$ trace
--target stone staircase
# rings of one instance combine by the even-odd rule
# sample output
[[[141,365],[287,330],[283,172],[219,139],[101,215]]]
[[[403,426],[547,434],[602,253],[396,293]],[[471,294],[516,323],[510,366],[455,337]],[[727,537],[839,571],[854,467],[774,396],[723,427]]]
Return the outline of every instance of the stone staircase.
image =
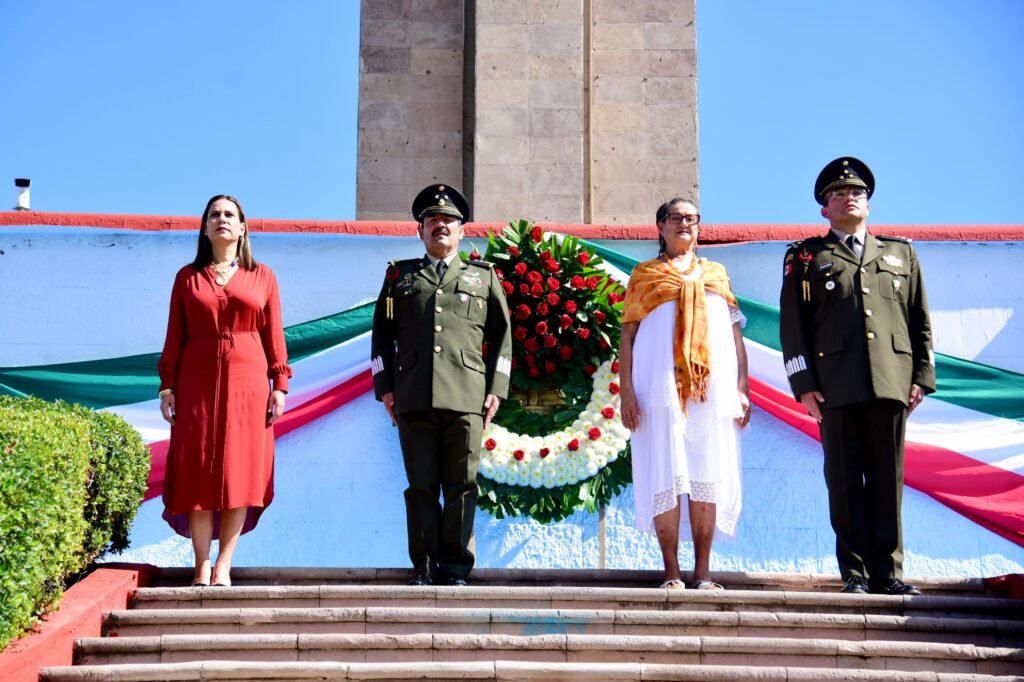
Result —
[[[74,666],[43,669],[41,679],[50,682],[90,680],[567,680],[835,680],[1024,681],[1024,602],[987,596],[979,581],[921,580],[922,597],[838,595],[839,581],[821,576],[715,574],[728,589],[724,592],[656,590],[657,572],[478,569],[470,587],[407,587],[408,571],[385,569],[237,569],[233,588],[189,588],[190,570],[164,569],[155,587],[136,590],[130,609],[107,614],[102,638],[77,640]]]

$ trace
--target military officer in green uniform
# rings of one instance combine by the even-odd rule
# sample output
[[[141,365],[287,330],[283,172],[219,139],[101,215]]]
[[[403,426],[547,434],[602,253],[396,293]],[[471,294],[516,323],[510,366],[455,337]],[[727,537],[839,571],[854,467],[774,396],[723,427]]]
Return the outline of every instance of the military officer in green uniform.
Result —
[[[511,336],[507,303],[498,278],[490,263],[460,258],[458,248],[470,210],[467,200],[450,185],[431,185],[420,192],[411,206],[418,234],[427,248],[424,258],[394,261],[388,266],[373,320],[371,363],[375,393],[397,425],[409,486],[405,491],[409,553],[416,573],[410,585],[448,584],[465,585],[475,560],[469,548],[477,500],[476,476],[483,429],[491,420],[508,390],[511,361]]]
[[[791,244],[784,259],[780,331],[785,366],[793,394],[819,423],[832,526],[836,535],[836,553],[846,593],[919,594],[918,588],[902,582],[902,545],[901,512],[906,417],[936,385],[929,315],[917,253],[906,238],[875,236],[867,230],[869,203],[875,184],[870,168],[856,158],[844,157],[831,162],[819,173],[813,193],[832,229],[826,234]]]

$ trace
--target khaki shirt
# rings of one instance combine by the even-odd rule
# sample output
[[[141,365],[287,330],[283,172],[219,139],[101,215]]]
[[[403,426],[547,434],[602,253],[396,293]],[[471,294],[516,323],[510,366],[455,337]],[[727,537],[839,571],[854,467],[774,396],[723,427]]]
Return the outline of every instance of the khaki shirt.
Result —
[[[788,379],[795,398],[809,391],[820,391],[825,399],[824,407],[835,407],[875,399],[892,399],[907,403],[912,382],[928,393],[935,391],[935,373],[928,305],[916,253],[907,239],[866,234],[862,260],[831,232],[823,237],[814,237],[792,244],[786,253],[780,304],[780,338]]]
[[[507,395],[511,362],[511,330],[506,299],[491,263],[453,259],[440,283],[429,258],[396,261],[389,267],[375,309],[371,346],[371,361],[376,397],[380,400],[385,393],[395,393],[395,413],[432,409],[482,414],[486,394],[493,394],[503,398]],[[390,318],[388,314],[388,298],[392,301]]]

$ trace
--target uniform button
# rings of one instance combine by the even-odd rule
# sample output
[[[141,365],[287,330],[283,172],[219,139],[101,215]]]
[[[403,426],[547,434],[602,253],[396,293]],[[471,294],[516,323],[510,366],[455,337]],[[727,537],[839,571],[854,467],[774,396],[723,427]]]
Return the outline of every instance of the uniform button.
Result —
[[[866,287],[863,287],[862,289],[862,293],[867,294],[871,293],[870,292],[870,288]]]
[[[442,289],[438,289],[436,293],[438,295],[442,295],[444,293]]]
[[[434,330],[435,332],[439,332],[442,331],[442,326],[440,325],[435,325]],[[870,315],[870,310],[869,313]]]
[[[435,345],[433,349],[435,353],[440,353],[442,349],[442,347],[438,345]]]
[[[868,309],[866,309],[865,312],[865,316],[870,317],[872,314],[872,310]]]
[[[441,306],[437,306],[435,309],[435,311],[439,313],[443,311],[443,309]]]
[[[875,334],[872,332],[868,332],[867,335],[866,334],[868,340],[872,340],[875,338]]]
[[[818,355],[820,357],[824,357],[824,353],[823,352],[819,352]]]
[[[867,269],[865,267],[861,267],[860,270],[863,273],[867,273]]]

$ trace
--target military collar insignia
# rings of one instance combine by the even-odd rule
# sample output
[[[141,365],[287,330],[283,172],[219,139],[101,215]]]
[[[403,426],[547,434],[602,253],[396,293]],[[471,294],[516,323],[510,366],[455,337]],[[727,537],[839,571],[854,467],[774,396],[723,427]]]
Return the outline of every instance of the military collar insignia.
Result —
[[[881,259],[888,265],[894,267],[902,267],[903,263],[903,259],[893,255],[887,254]]]

